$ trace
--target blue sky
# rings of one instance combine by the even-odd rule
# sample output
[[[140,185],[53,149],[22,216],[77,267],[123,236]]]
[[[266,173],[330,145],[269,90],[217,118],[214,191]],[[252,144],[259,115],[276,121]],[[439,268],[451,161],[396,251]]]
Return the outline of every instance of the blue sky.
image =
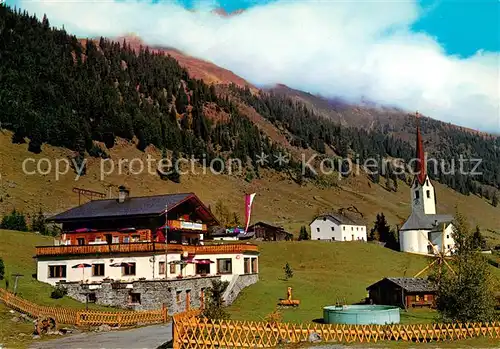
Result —
[[[67,31],[81,37],[115,37],[130,33],[136,34],[148,44],[176,48],[190,55],[207,60],[232,71],[256,86],[267,86],[279,83],[326,97],[340,97],[352,102],[367,100],[384,105],[392,105],[411,111],[419,110],[424,115],[485,131],[500,132],[499,56],[500,52],[500,0],[389,0],[385,1],[355,0],[177,0],[181,2],[154,0],[131,0],[123,1],[95,0],[91,1],[79,0],[7,0],[8,4],[14,4],[40,16],[46,12],[52,25],[65,27]],[[243,14],[224,18],[209,11],[220,6],[228,12],[246,8]]]

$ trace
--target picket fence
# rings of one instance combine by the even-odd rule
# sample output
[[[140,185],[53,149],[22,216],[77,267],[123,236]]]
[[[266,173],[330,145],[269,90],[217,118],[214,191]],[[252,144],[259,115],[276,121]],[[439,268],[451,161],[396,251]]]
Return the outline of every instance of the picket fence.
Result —
[[[193,310],[189,312],[173,315],[173,349],[209,348],[269,348],[292,343],[307,342],[311,333],[316,333],[321,338],[321,342],[354,343],[366,343],[382,341],[428,342],[441,341],[451,341],[483,336],[492,338],[500,339],[500,322],[484,323],[444,323],[413,325],[351,325],[329,324],[302,324],[223,320],[212,321],[198,317],[199,311]]]
[[[52,317],[60,324],[64,324],[82,326],[96,326],[104,324],[112,326],[130,326],[140,324],[145,324],[165,322],[169,320],[167,309],[166,307],[157,310],[143,311],[132,311],[106,312],[91,310],[73,309],[61,307],[51,307],[38,305],[17,296],[1,288],[0,289],[0,299],[9,307],[27,315],[33,318],[46,317]]]

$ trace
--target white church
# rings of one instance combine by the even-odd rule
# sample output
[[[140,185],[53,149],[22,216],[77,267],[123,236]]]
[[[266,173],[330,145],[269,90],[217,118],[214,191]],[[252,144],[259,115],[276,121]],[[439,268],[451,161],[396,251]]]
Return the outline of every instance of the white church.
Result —
[[[405,252],[430,255],[441,254],[450,255],[453,251],[455,243],[452,234],[453,227],[452,223],[453,217],[450,215],[436,214],[436,203],[435,190],[426,172],[426,161],[424,153],[422,138],[417,123],[417,134],[416,155],[419,160],[417,165],[416,172],[411,188],[411,196],[412,212],[399,231],[400,250]]]

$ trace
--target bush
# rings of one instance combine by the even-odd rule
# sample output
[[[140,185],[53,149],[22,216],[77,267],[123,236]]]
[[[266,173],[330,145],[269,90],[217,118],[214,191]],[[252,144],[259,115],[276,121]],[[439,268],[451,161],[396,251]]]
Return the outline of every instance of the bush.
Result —
[[[3,217],[1,222],[0,224],[0,228],[10,230],[24,231],[28,231],[28,226],[27,226],[25,217],[21,212],[17,212],[14,208],[11,214],[10,214]]]
[[[67,296],[67,289],[63,287],[58,287],[54,289],[51,294],[50,297],[54,299],[58,299],[63,298],[66,294]]]

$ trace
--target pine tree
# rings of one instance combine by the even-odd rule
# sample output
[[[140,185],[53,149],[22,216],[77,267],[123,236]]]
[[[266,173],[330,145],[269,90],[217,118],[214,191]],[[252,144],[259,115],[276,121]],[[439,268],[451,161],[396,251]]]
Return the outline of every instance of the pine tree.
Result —
[[[229,281],[212,280],[212,285],[206,291],[206,301],[201,315],[210,320],[225,320],[229,319],[229,315],[224,309],[224,304],[223,295],[229,284]]]
[[[301,226],[299,235],[298,240],[309,240],[309,234],[306,227],[305,226]]]
[[[285,265],[283,268],[285,275],[285,280],[287,280],[293,277],[293,271],[291,267],[287,261]]]
[[[486,240],[482,235],[479,226],[476,226],[475,230],[472,237],[472,246],[473,248],[478,250],[482,250],[486,249]]]
[[[465,323],[470,322],[487,322],[493,319],[495,311],[495,306],[494,285],[489,264],[485,257],[474,247],[474,238],[472,233],[470,232],[467,220],[463,215],[457,212],[453,225],[453,229],[452,236],[455,242],[455,246],[454,261],[450,264],[454,270],[454,274],[444,269],[438,285],[437,300],[436,304],[442,320]]]
[[[0,281],[4,279],[5,273],[5,267],[4,262],[2,258],[0,258]]]
[[[33,217],[31,229],[32,231],[40,233],[42,235],[48,235],[49,232],[46,226],[46,221],[42,211],[40,207],[39,211],[36,216]]]
[[[498,192],[496,192],[493,194],[492,201],[492,206],[497,207],[499,202],[499,196]]]

